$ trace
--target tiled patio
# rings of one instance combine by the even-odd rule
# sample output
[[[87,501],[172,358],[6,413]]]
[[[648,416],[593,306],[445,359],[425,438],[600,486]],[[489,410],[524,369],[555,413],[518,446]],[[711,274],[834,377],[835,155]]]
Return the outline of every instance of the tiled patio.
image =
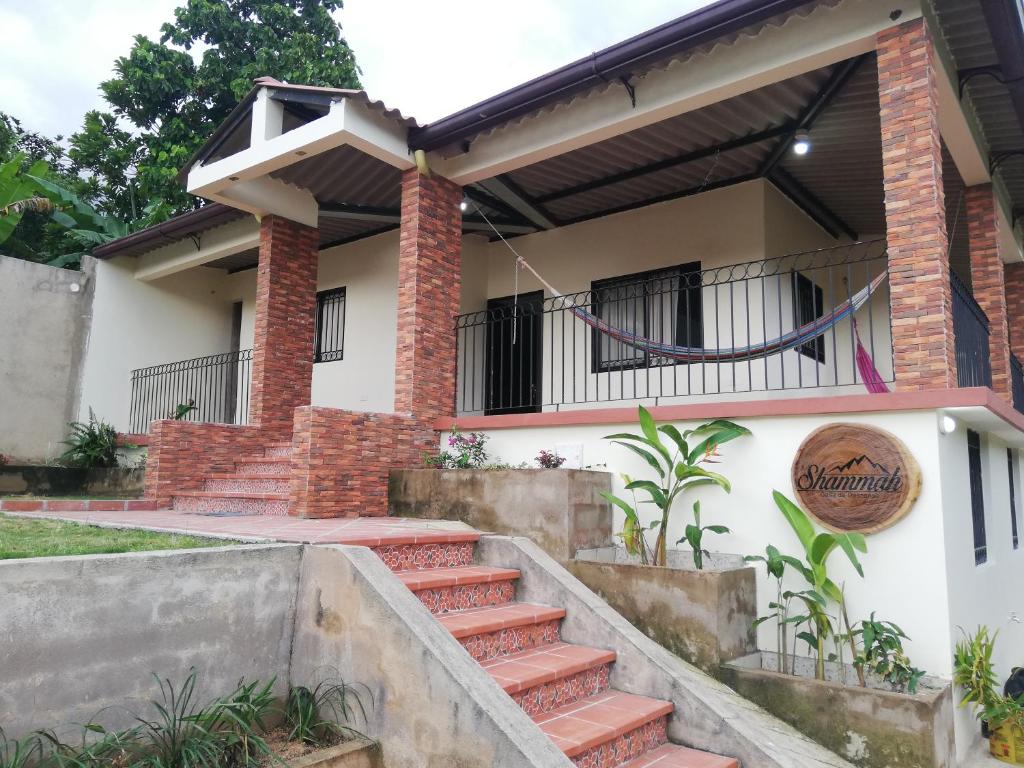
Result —
[[[405,519],[386,517],[359,518],[308,519],[273,516],[216,516],[169,510],[141,511],[38,511],[4,512],[13,516],[70,521],[106,527],[134,528],[248,541],[271,541],[372,546],[427,543],[475,541],[480,534],[459,522]]]

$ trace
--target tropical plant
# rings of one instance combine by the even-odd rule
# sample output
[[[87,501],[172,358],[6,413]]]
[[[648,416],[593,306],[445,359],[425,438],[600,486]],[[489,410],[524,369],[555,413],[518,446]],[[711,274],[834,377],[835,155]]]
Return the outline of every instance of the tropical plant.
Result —
[[[565,457],[558,456],[556,453],[545,450],[541,450],[538,454],[534,461],[542,468],[551,469],[556,469],[561,467],[566,461]]]
[[[264,757],[271,754],[271,750],[260,734],[267,732],[267,719],[275,712],[275,698],[273,692],[274,678],[266,683],[240,681],[235,690],[227,696],[216,699],[203,710],[203,726],[206,731],[219,735],[222,765],[244,767],[256,764]]]
[[[0,768],[29,768],[37,763],[43,757],[43,745],[38,734],[31,734],[21,739],[9,740],[1,726],[0,729]]]
[[[97,418],[90,407],[88,422],[71,422],[69,425],[71,432],[68,440],[62,442],[69,447],[61,456],[62,461],[71,466],[85,468],[109,468],[117,466],[117,433],[113,426]]]
[[[784,590],[783,582],[787,564],[798,568],[800,564],[792,556],[784,555],[773,545],[767,545],[765,555],[747,556],[743,559],[747,562],[760,562],[764,564],[768,576],[775,580],[776,590],[776,599],[768,604],[773,613],[757,618],[754,623],[755,628],[764,622],[774,620],[776,625],[776,637],[778,652],[778,672],[791,671],[787,663],[788,650],[788,635],[790,626],[794,624],[798,627],[807,621],[807,615],[790,616],[790,604],[796,593]]]
[[[481,468],[488,462],[488,456],[485,445],[489,437],[483,433],[473,433],[463,434],[457,428],[453,428],[448,439],[449,450],[442,451],[436,456],[428,456],[423,459],[427,466],[443,469],[460,469]]]
[[[708,532],[719,534],[729,533],[730,529],[722,525],[715,525],[701,526],[700,500],[693,503],[694,523],[687,524],[684,537],[676,542],[680,543],[687,542],[692,548],[695,568],[699,570],[703,570],[703,559],[705,555],[711,556],[709,552],[703,548],[703,536]]]
[[[656,472],[657,480],[633,480],[627,483],[626,490],[644,492],[660,512],[659,518],[649,527],[657,532],[653,553],[652,565],[663,566],[667,564],[667,542],[669,521],[674,502],[682,494],[701,486],[716,485],[727,492],[731,492],[731,483],[722,475],[706,469],[701,465],[715,462],[719,446],[741,436],[751,434],[748,429],[726,420],[717,420],[703,424],[694,429],[681,432],[672,424],[657,425],[647,409],[640,405],[638,411],[641,434],[621,433],[605,436],[607,440],[626,448],[643,459]],[[632,520],[634,537],[640,529],[640,517],[636,506],[608,492],[601,492],[606,499],[625,513],[628,526]],[[671,444],[666,446],[661,435],[668,437]],[[697,439],[691,448],[690,439]]]
[[[190,399],[187,403],[180,403],[176,405],[170,417],[175,420],[183,420],[192,412],[197,410],[194,399]]]
[[[992,658],[998,631],[990,635],[987,627],[981,625],[973,635],[969,636],[962,630],[963,638],[955,646],[954,657],[953,682],[964,692],[958,706],[972,708],[979,719],[995,729],[1008,722],[1024,729],[1024,702],[999,693]]]
[[[859,629],[854,632],[861,637],[862,651],[854,656],[854,665],[860,669],[866,668],[890,684],[894,690],[915,693],[919,683],[925,672],[913,667],[903,648],[903,640],[910,638],[894,622],[877,620],[873,611],[870,618],[862,621]],[[866,682],[861,678],[862,685]]]
[[[134,760],[137,756],[136,740],[138,733],[137,729],[130,729],[123,731],[111,731],[96,723],[87,723],[81,727],[81,736],[77,744],[66,743],[59,738],[54,731],[38,731],[38,735],[49,751],[42,764],[49,768],[130,768],[135,765]]]
[[[295,686],[290,689],[285,711],[285,720],[289,730],[288,738],[314,746],[323,746],[339,739],[365,738],[364,734],[351,725],[360,718],[365,724],[367,717],[362,697],[368,696],[372,707],[372,693],[367,686],[359,684],[353,685],[340,680],[320,680],[312,689],[305,686]]]
[[[218,734],[207,727],[212,715],[200,706],[195,697],[196,671],[192,668],[179,688],[169,679],[161,679],[154,675],[161,691],[161,700],[151,702],[157,716],[149,720],[138,715],[138,740],[145,756],[138,762],[139,768],[179,768],[185,766],[194,766],[204,768],[217,766],[223,751]]]

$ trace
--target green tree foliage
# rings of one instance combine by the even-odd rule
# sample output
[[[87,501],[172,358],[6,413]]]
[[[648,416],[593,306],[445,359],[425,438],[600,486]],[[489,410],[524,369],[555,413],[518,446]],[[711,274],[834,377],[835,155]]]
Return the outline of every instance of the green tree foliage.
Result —
[[[69,155],[76,167],[94,178],[101,211],[127,221],[156,199],[167,201],[176,213],[193,208],[198,202],[186,194],[176,174],[251,87],[256,78],[267,75],[289,82],[345,88],[359,88],[358,70],[352,53],[331,13],[342,8],[342,0],[189,0],[175,11],[174,23],[163,24],[158,42],[139,34],[129,54],[114,61],[115,76],[99,86],[110,108],[108,112],[89,112],[81,131],[72,136]]]

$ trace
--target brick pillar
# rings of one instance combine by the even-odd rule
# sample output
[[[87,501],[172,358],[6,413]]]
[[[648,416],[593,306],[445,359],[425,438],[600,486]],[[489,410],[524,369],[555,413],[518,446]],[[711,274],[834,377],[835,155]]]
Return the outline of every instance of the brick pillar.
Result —
[[[295,407],[310,404],[314,341],[317,276],[319,242],[318,230],[277,216],[265,216],[261,222],[252,375],[250,421],[271,433],[272,437],[291,438]]]
[[[1004,266],[1004,275],[1008,332],[1008,338],[1010,350],[1018,359],[1024,361],[1024,263],[1016,262]]]
[[[956,388],[957,378],[942,174],[941,143],[938,123],[937,60],[931,33],[922,18],[880,32],[876,41],[886,217],[895,383],[897,390],[905,391]]]
[[[461,188],[447,179],[435,175],[429,178],[412,169],[405,172],[402,179],[401,226],[400,235],[395,407],[397,413],[427,419],[453,414],[456,372],[456,353],[454,321],[460,306],[461,272]]]
[[[990,334],[989,339],[993,390],[1008,401],[1012,400],[1010,381],[1010,350],[1008,336],[1006,289],[1003,264],[999,254],[998,239],[998,227],[994,192],[991,184],[983,184],[966,188],[966,203],[973,296],[989,318]]]

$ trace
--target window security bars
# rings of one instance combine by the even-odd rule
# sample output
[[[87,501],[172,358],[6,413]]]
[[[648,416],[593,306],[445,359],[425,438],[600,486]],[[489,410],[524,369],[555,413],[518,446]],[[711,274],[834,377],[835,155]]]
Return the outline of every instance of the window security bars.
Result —
[[[342,287],[317,293],[316,302],[316,325],[314,363],[343,360],[344,348],[346,298],[346,288]]]
[[[1012,400],[1014,408],[1020,412],[1024,412],[1024,367],[1021,362],[1016,356],[1011,354],[1010,362],[1011,384]]]
[[[984,508],[982,467],[981,454],[981,439],[979,433],[972,430],[967,430],[968,463],[975,562],[979,566],[987,561],[987,540]]]
[[[1009,489],[1009,493],[1011,524],[1011,531],[1012,547],[1016,550],[1019,546],[1018,517],[1018,506],[1016,490],[1017,484],[1017,454],[1015,450],[1011,448],[1006,448]]]
[[[158,419],[180,418],[187,421],[232,424],[248,424],[252,353],[251,349],[236,351],[133,370],[131,376],[130,426],[133,433],[147,433],[151,421]]]
[[[856,364],[856,338],[849,320],[843,320],[798,348],[781,353],[767,352],[759,346],[837,308],[887,268],[885,241],[879,240],[796,254],[768,260],[701,269],[695,264],[594,282],[591,290],[533,301],[491,303],[486,310],[461,315],[456,318],[458,372],[456,406],[459,413],[501,414],[585,406],[590,403],[653,399],[658,403],[685,396],[859,385],[861,380]],[[883,282],[856,314],[860,338],[885,381],[892,381],[892,355],[887,282]],[[702,350],[700,360],[688,363],[646,352],[589,327],[570,310],[580,307],[614,327],[660,343]],[[755,349],[725,362],[716,358],[722,351],[747,346]]]
[[[950,276],[952,299],[952,309],[956,352],[958,387],[992,387],[992,377],[989,340],[989,321],[986,315],[969,290],[955,274],[951,272]]]

